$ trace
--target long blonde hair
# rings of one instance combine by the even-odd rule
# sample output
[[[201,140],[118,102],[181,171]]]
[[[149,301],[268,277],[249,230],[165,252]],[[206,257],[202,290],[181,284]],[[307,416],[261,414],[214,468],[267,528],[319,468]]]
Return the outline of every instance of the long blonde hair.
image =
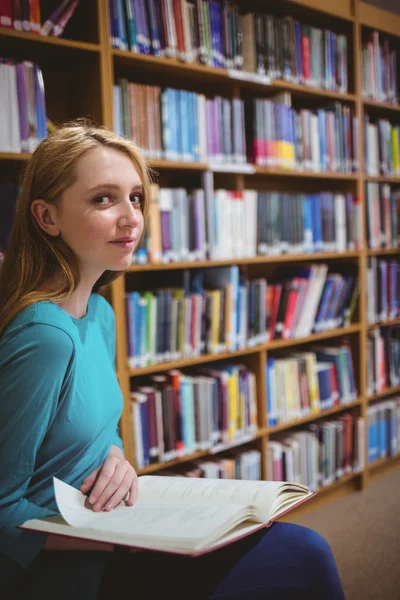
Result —
[[[138,173],[144,188],[144,198],[143,211],[145,220],[148,212],[150,193],[150,182],[149,169],[138,146],[132,141],[120,137],[108,130],[95,126],[82,119],[64,124],[40,143],[34,152],[27,166],[17,202],[15,217],[3,265],[0,270],[0,336],[11,321],[25,308],[39,301],[48,300],[58,303],[65,301],[77,287],[80,278],[77,261],[73,252],[60,238],[47,235],[39,226],[31,211],[31,204],[36,199],[42,199],[54,204],[74,181],[76,164],[83,154],[96,147],[103,146],[121,151],[130,157]],[[122,272],[105,271],[94,287],[94,291],[116,279]],[[57,290],[47,290],[41,289],[44,283],[56,274],[61,283]]]

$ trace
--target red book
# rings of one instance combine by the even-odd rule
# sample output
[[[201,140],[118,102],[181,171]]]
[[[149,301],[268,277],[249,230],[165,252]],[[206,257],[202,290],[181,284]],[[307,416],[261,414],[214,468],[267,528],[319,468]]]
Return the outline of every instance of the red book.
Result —
[[[183,16],[181,10],[181,0],[173,0],[173,9],[175,25],[177,41],[177,45],[178,51],[180,55],[180,58],[184,58],[186,54],[185,51],[185,47],[183,29]]]
[[[270,340],[274,339],[276,322],[277,318],[280,300],[282,292],[282,284],[277,284],[273,286],[274,291],[273,292],[272,306],[271,310],[270,325]]]
[[[292,325],[296,307],[299,298],[300,286],[294,279],[291,284],[285,317],[284,318],[283,339],[289,339],[291,336]]]
[[[0,0],[0,27],[13,28],[13,17],[12,4],[12,0]]]
[[[302,43],[303,63],[303,77],[306,82],[310,80],[311,76],[310,53],[310,39],[308,35],[309,31],[308,27],[303,27]]]
[[[336,367],[335,367],[334,363],[330,363],[330,374],[331,380],[332,398],[333,402],[332,403],[332,407],[334,407],[340,404],[340,400],[338,383]]]

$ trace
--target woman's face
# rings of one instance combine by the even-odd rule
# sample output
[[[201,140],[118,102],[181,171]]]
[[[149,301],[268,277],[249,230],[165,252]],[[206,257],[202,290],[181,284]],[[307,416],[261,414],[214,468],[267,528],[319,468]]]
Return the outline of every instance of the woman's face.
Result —
[[[130,158],[122,152],[104,146],[88,151],[78,162],[75,169],[76,181],[64,193],[57,205],[55,220],[63,240],[74,252],[78,260],[82,276],[97,278],[106,270],[117,271],[128,269],[132,261],[132,255],[142,233],[144,225],[142,209],[144,199],[142,182]]]

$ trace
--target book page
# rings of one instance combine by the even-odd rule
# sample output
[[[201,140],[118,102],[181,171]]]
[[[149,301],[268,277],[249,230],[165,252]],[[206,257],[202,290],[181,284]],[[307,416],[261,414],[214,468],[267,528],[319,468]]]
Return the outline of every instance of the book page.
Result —
[[[194,548],[216,538],[244,520],[248,515],[244,507],[232,503],[229,507],[219,504],[197,505],[168,504],[149,504],[141,502],[132,507],[121,504],[112,511],[108,512],[96,512],[84,505],[86,497],[78,490],[59,480],[54,478],[55,493],[57,505],[64,520],[70,525],[76,528],[94,529],[98,531],[122,535],[126,539],[127,535],[131,540],[132,545],[139,544],[144,539],[155,547],[159,547],[156,541],[165,540],[161,543],[172,546],[177,545]]]
[[[212,479],[202,479],[179,477],[151,476],[140,476],[139,481],[139,504],[160,503],[192,505],[192,504],[221,505],[226,506],[239,504],[255,508],[258,520],[267,523],[270,519],[271,509],[277,497],[283,482]]]

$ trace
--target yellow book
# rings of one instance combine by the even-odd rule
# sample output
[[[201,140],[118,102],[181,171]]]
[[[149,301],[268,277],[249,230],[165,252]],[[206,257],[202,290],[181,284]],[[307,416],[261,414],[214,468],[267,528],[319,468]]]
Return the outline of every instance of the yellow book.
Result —
[[[399,145],[398,132],[397,128],[393,127],[392,126],[391,135],[392,139],[392,143],[393,161],[394,171],[396,175],[399,174],[400,166]]]
[[[238,384],[238,374],[236,370],[229,373],[228,386],[228,411],[229,419],[228,417],[229,426],[228,431],[229,437],[229,441],[233,441],[235,437],[238,430],[238,424],[239,412],[238,407],[239,403]]]
[[[219,347],[220,318],[221,300],[221,294],[219,290],[211,290],[210,293],[212,299],[211,326],[211,346],[212,352],[217,352]]]

